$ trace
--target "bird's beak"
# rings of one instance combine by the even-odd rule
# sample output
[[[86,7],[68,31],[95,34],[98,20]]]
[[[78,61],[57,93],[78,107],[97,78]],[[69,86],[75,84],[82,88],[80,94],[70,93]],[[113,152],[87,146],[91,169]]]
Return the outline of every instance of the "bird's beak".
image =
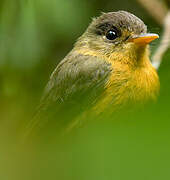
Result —
[[[150,33],[145,33],[147,34],[138,35],[140,36],[135,36],[129,39],[129,42],[134,42],[136,44],[148,44],[154,40],[160,37],[159,36],[158,34]]]

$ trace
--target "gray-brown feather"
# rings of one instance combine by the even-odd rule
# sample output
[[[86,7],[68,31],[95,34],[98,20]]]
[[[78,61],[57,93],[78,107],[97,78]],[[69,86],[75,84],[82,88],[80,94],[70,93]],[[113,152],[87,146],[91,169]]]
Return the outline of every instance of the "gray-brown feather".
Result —
[[[52,74],[45,90],[44,95],[41,101],[37,114],[31,123],[29,127],[29,131],[31,131],[38,128],[39,129],[52,123],[65,125],[71,121],[83,111],[84,111],[91,107],[96,102],[100,95],[103,91],[106,83],[112,70],[111,65],[104,60],[96,57],[87,56],[73,52],[66,56],[64,60],[61,61]]]
[[[44,95],[42,99],[42,104],[46,104],[46,106],[53,102],[57,101],[62,103],[68,100],[72,100],[70,98],[76,94],[81,96],[93,89],[97,91],[98,87],[99,89],[104,87],[105,83],[107,80],[111,70],[111,65],[104,60],[100,59],[96,57],[81,55],[83,54],[70,53],[57,67],[51,76],[50,80],[47,85]],[[73,101],[76,99],[72,99]]]

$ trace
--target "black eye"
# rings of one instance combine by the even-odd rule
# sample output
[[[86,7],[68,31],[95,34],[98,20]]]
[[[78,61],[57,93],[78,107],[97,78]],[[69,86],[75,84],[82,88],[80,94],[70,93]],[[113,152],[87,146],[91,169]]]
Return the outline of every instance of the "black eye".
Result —
[[[109,30],[106,34],[106,38],[109,40],[113,40],[117,38],[118,36],[118,32],[115,30]]]

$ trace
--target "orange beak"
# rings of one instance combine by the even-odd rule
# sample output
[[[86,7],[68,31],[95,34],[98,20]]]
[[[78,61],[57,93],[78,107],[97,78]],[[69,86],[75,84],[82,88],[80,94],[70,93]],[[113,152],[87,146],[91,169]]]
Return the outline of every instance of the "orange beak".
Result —
[[[148,34],[144,34],[130,38],[129,41],[130,42],[134,42],[136,44],[148,44],[154,40],[160,37],[159,36],[158,34],[150,33],[146,33]]]

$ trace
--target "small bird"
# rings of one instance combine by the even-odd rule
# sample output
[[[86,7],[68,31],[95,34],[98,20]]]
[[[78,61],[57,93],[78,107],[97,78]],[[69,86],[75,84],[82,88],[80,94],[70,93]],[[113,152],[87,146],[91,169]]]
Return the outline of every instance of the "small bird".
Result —
[[[51,76],[46,88],[38,111],[37,120],[34,120],[31,124],[31,128],[47,126],[51,123],[55,130],[55,125],[52,123],[60,124],[72,124],[71,127],[77,126],[77,119],[88,119],[89,114],[98,115],[104,112],[109,113],[113,113],[118,109],[129,103],[144,103],[150,100],[155,100],[159,92],[159,79],[156,71],[152,65],[149,58],[149,48],[148,44],[159,37],[157,34],[147,33],[147,28],[143,21],[131,13],[124,11],[104,13],[99,17],[93,19],[92,22],[82,36],[78,39],[73,48],[69,53],[57,66]],[[43,118],[47,119],[44,122]]]

